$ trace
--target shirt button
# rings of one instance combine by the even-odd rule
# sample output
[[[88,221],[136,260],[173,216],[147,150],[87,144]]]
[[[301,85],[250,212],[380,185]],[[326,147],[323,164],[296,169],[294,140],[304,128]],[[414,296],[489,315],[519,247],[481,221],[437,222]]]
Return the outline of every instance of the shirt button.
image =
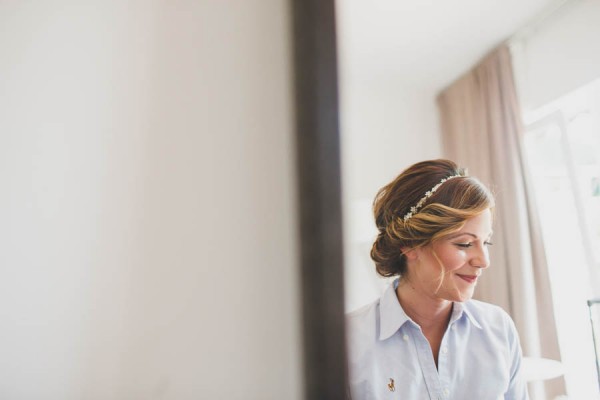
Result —
[[[409,339],[408,335],[406,334],[403,335],[403,340],[406,341],[410,340]]]
[[[450,395],[448,394],[450,393],[448,388],[445,388],[443,391],[444,395],[446,396]]]
[[[447,354],[448,353],[448,349],[447,347],[443,347],[442,350],[443,354]]]
[[[456,330],[456,326],[454,323],[451,327],[452,330]]]

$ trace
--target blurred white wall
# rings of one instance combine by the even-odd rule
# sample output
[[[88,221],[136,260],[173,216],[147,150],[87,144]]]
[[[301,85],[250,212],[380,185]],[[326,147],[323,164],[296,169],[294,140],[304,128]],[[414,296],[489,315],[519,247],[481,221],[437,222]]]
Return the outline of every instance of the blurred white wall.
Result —
[[[287,0],[214,1],[55,1],[41,2],[0,2],[0,381],[0,399],[297,399],[302,397],[296,224],[290,19]]]
[[[541,107],[594,80],[600,78],[600,11],[600,0],[572,0],[565,5],[564,9],[542,22],[513,43],[512,50],[518,92],[522,106],[526,112]]]
[[[340,90],[341,136],[345,255],[345,307],[348,312],[378,298],[388,282],[376,274],[374,265],[369,255],[371,245],[376,235],[372,212],[372,202],[378,190],[393,179],[405,168],[416,162],[441,157],[441,141],[434,92],[405,84],[409,77],[369,77],[367,71],[357,71],[355,66],[348,62],[349,57],[345,57],[344,37],[341,37]]]

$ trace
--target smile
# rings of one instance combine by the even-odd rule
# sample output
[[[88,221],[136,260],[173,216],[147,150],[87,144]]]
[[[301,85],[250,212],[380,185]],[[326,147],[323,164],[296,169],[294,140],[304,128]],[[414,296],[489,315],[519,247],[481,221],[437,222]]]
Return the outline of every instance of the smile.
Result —
[[[455,274],[458,276],[462,279],[471,284],[476,282],[477,280],[477,276],[475,275],[467,275]]]

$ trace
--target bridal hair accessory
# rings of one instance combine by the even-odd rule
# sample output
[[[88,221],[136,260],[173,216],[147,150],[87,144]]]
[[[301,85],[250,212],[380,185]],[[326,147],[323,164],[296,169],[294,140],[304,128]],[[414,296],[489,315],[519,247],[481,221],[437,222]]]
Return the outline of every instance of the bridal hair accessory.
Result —
[[[431,197],[442,184],[451,179],[463,176],[463,175],[458,174],[443,179],[424,195],[415,206],[411,207],[409,213],[405,214],[403,218],[404,222],[408,221],[423,205],[428,198]]]

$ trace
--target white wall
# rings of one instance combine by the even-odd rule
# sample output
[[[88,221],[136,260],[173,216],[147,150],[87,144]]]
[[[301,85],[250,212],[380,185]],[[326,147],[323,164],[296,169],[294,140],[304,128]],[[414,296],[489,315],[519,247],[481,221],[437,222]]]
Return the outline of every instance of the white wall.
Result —
[[[520,100],[525,111],[530,111],[542,106],[600,77],[600,7],[600,0],[571,0],[564,9],[538,26],[535,30],[524,36],[522,40],[516,41],[512,49],[517,84]]]
[[[344,37],[341,40],[340,90],[343,197],[344,210],[346,311],[350,311],[377,298],[388,282],[379,278],[369,254],[371,245],[376,233],[371,206],[377,191],[394,178],[405,168],[416,162],[441,157],[441,141],[438,123],[438,113],[433,92],[405,84],[411,77],[368,77],[368,71],[356,71],[345,59]]]
[[[0,271],[0,399],[297,399],[302,397],[295,202],[290,33],[288,2],[281,0],[223,2],[199,1],[57,1],[45,2],[0,2]]]

